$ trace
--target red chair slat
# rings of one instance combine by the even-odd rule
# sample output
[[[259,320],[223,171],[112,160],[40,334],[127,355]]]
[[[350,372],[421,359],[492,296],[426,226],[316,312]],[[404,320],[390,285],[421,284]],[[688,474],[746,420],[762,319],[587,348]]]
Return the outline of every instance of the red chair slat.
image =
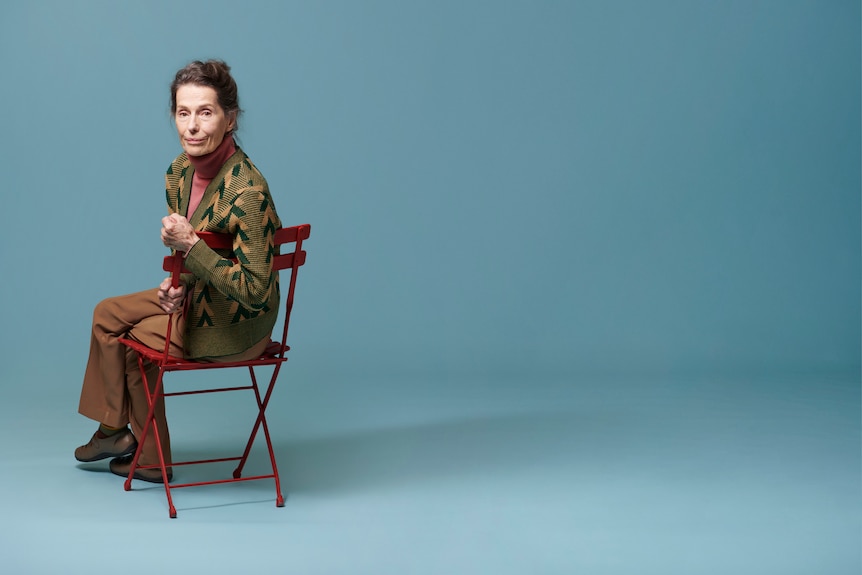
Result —
[[[231,234],[208,232],[196,232],[196,235],[202,240],[211,248],[215,250],[222,249],[233,249],[233,237]]]

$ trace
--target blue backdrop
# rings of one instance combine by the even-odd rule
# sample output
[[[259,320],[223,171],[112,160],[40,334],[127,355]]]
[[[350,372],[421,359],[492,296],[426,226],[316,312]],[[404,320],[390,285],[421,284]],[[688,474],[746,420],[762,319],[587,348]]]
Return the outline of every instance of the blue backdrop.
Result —
[[[164,214],[163,171],[179,149],[168,112],[168,87],[174,71],[193,58],[223,57],[234,69],[244,108],[240,142],[268,178],[285,224],[312,222],[311,259],[301,279],[296,310],[294,368],[309,374],[562,374],[606,372],[859,371],[860,361],[860,67],[859,2],[748,1],[338,2],[187,2],[43,1],[6,5],[0,23],[3,125],[2,158],[6,234],[2,378],[15,378],[44,349],[46,337],[59,344],[64,376],[76,383],[84,369],[91,309],[98,299],[159,284],[159,218]]]
[[[5,3],[0,13],[0,153],[3,223],[0,437],[4,438],[0,468],[0,555],[10,573],[88,573],[102,565],[120,565],[125,572],[271,572],[371,574],[771,574],[860,573],[860,212],[861,4],[856,0],[446,0],[208,1],[30,0]],[[267,177],[283,222],[314,226],[297,292],[289,365],[268,412],[289,505],[276,511],[270,486],[181,490],[180,519],[170,524],[159,488],[124,491],[104,462],[76,465],[71,453],[96,427],[76,412],[93,307],[102,298],[157,286],[161,279],[160,218],[165,214],[164,171],[181,149],[169,115],[169,83],[190,59],[224,58],[234,69],[244,110],[239,142]],[[170,405],[176,460],[218,456],[255,415],[251,398]],[[135,561],[128,545],[154,542],[152,562]],[[184,482],[195,472],[176,466]]]

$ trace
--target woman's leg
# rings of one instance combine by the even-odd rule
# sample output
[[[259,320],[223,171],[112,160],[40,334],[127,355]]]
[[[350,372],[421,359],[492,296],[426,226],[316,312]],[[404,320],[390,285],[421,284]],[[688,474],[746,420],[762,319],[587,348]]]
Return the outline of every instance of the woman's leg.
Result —
[[[139,435],[146,418],[148,406],[136,354],[118,342],[119,337],[130,336],[156,349],[163,349],[168,318],[159,305],[157,288],[123,296],[108,298],[97,305],[94,312],[89,360],[86,368],[79,406],[79,413],[110,427],[124,427],[131,421],[133,432]],[[169,437],[162,400],[157,406],[156,419],[165,452],[166,461],[170,461]],[[172,329],[171,353],[182,355],[182,322],[179,314],[174,314],[175,325]],[[153,435],[149,435],[140,461],[146,465],[158,461]],[[147,370],[147,381],[151,386],[155,384],[155,368],[150,364]]]
[[[149,409],[143,378],[139,369],[137,352],[125,347],[126,356],[125,369],[129,419],[133,433],[140,439]],[[164,350],[168,316],[163,314],[145,318],[138,322],[129,332],[129,337],[157,350]],[[170,467],[171,461],[170,436],[166,418],[164,397],[158,397],[155,410],[155,422],[158,429],[166,465]],[[173,314],[173,321],[170,354],[182,357],[182,331],[184,327],[180,314]],[[144,443],[139,463],[146,465],[158,463],[157,446],[151,429]],[[144,364],[146,380],[150,393],[154,390],[158,373],[157,367],[145,360]]]

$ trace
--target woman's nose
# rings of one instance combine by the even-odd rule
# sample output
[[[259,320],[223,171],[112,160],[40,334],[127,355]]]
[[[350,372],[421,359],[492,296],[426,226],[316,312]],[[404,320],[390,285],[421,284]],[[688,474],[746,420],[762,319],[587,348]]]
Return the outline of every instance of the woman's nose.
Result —
[[[197,120],[195,115],[190,115],[187,127],[188,130],[193,133],[197,131],[198,131],[198,127]]]

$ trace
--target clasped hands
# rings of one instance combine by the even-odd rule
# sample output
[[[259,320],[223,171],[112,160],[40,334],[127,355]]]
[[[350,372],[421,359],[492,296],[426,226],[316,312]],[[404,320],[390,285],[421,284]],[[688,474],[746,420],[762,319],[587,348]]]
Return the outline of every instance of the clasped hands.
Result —
[[[162,218],[161,238],[165,246],[186,254],[200,239],[196,234],[186,218],[178,214],[174,213]],[[185,295],[185,286],[181,284],[178,288],[171,287],[171,279],[167,278],[161,282],[158,290],[159,306],[167,313],[173,313],[179,310],[182,306]]]

